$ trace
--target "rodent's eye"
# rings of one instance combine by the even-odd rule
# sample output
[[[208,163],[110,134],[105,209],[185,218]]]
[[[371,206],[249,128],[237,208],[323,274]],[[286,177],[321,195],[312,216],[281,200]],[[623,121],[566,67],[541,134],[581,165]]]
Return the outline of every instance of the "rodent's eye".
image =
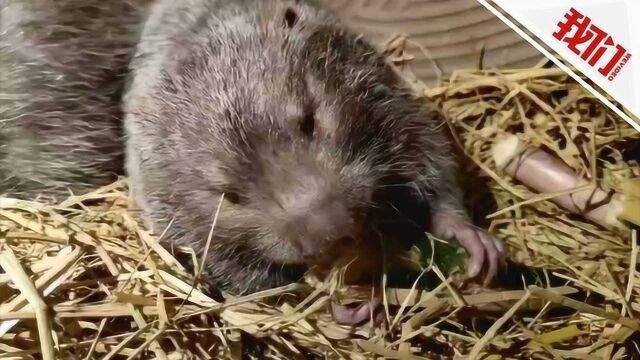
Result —
[[[236,205],[240,204],[242,202],[242,198],[241,197],[237,192],[230,191],[228,192],[224,192],[224,198],[233,204]]]
[[[315,114],[311,112],[307,112],[303,117],[300,122],[299,127],[300,125],[300,130],[303,134],[305,136],[308,138],[312,138],[314,136],[316,124]]]
[[[288,28],[293,28],[297,22],[298,20],[298,15],[295,10],[291,8],[287,8],[284,14],[284,25]]]

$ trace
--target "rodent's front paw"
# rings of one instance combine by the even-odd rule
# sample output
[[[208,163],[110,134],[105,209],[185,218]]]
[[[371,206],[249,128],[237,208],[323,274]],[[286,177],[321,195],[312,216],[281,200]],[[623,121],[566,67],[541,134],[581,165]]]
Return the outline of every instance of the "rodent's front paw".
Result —
[[[475,277],[479,275],[484,266],[487,270],[484,281],[486,285],[496,276],[500,263],[503,262],[506,255],[504,244],[499,240],[492,236],[482,229],[475,226],[466,218],[458,214],[446,212],[443,212],[434,214],[432,224],[432,233],[436,236],[452,243],[457,243],[464,247],[470,258],[468,264],[468,276]]]

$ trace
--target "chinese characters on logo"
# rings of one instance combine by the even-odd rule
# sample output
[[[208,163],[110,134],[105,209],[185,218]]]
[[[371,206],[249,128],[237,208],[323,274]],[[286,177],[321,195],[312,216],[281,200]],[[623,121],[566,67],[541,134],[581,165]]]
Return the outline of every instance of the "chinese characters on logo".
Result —
[[[613,81],[628,62],[632,56],[622,45],[616,43],[612,37],[606,32],[592,23],[590,18],[582,14],[572,7],[564,16],[565,20],[558,23],[558,30],[552,34],[555,38],[566,43],[568,48],[588,63],[591,67],[595,67],[601,59],[602,61],[602,66],[597,70],[610,81]]]

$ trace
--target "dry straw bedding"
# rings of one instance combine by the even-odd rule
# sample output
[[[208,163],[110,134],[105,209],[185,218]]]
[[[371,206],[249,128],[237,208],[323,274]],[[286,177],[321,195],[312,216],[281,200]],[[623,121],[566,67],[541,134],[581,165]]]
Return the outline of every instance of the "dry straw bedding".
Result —
[[[385,288],[386,324],[380,328],[342,326],[332,322],[327,307],[333,295],[340,294],[342,299],[370,293],[369,289],[340,286],[340,270],[322,282],[310,275],[305,282],[242,297],[225,296],[224,300],[214,299],[195,280],[197,275],[175,260],[178,252],[200,265],[200,255],[185,249],[165,249],[140,225],[123,181],[81,196],[73,196],[56,205],[0,198],[0,342],[0,359],[149,359],[276,358],[415,359],[448,358],[555,358],[610,359],[638,354],[637,332],[640,328],[640,282],[636,270],[638,248],[632,240],[632,231],[605,230],[559,208],[546,196],[534,193],[501,172],[491,158],[492,146],[503,134],[518,134],[523,140],[554,154],[577,172],[597,181],[605,190],[622,191],[623,181],[640,176],[637,153],[640,148],[640,134],[615,116],[559,70],[540,67],[514,71],[459,71],[440,87],[428,89],[426,95],[438,103],[467,158],[466,175],[471,205],[494,235],[504,240],[515,263],[543,270],[511,272],[510,282],[500,282],[492,289],[483,289],[461,280],[460,271],[450,274],[433,265],[424,268],[441,281],[432,289]]]

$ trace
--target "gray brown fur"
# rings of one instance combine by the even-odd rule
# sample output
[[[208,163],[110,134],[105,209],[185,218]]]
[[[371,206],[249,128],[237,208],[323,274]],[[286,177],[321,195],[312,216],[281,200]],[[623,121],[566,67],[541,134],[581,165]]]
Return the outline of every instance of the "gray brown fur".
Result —
[[[68,189],[82,191],[115,179],[115,175],[121,172],[123,160],[121,113],[119,104],[127,67],[139,37],[139,30],[145,10],[145,0],[119,0],[109,1],[87,0],[0,0],[0,194],[34,196],[42,192],[52,195],[68,194]]]
[[[451,173],[455,168],[451,145],[439,120],[422,100],[415,99],[379,54],[361,38],[343,29],[331,15],[300,1],[159,0],[153,5],[131,67],[132,81],[124,102],[127,166],[134,194],[155,232],[162,232],[173,219],[164,241],[203,249],[221,194],[225,195],[206,265],[217,284],[238,292],[252,291],[294,280],[309,262],[333,257],[361,237],[375,237],[412,207],[464,214]],[[78,46],[87,46],[91,59],[78,58],[72,50],[62,52],[60,58],[75,60],[61,66],[37,63],[29,68],[2,36],[0,55],[21,68],[11,73],[11,91],[23,96],[31,95],[32,83],[55,84],[42,89],[43,104],[21,99],[2,106],[2,118],[16,118],[0,130],[3,137],[2,188],[33,182],[53,187],[101,183],[116,169],[120,152],[117,103],[110,101],[121,81],[106,81],[103,73],[119,75],[133,32],[125,26],[110,46],[102,46],[111,40],[89,31]],[[52,142],[35,155],[11,155],[10,148],[25,150],[15,134],[22,132],[34,135],[28,146]],[[425,212],[415,227],[421,231],[429,216]],[[73,103],[74,107],[58,109],[59,100]],[[18,78],[29,78],[31,83],[23,84]],[[18,108],[26,102],[26,115]],[[71,146],[79,149],[77,154],[69,152]],[[114,55],[122,48],[122,58]]]

